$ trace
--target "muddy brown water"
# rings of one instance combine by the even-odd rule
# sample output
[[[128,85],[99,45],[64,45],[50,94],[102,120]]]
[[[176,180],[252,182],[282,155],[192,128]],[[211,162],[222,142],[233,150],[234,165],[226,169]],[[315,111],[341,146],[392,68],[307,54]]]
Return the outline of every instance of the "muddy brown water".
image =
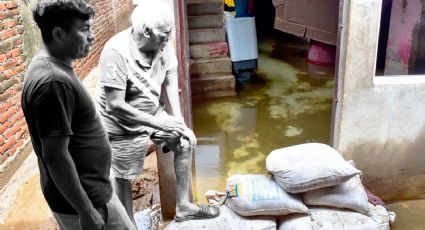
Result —
[[[287,38],[260,38],[258,44],[259,52],[258,69],[250,81],[238,86],[238,96],[195,101],[193,105],[194,129],[198,139],[198,144],[196,148],[193,186],[195,199],[199,202],[205,202],[204,193],[209,189],[224,191],[226,178],[234,174],[265,173],[265,158],[272,150],[292,145],[311,142],[329,143],[334,79],[334,67],[322,67],[309,64],[306,59],[307,51],[307,44],[301,39]]]
[[[199,141],[195,155],[195,165],[193,175],[193,192],[196,202],[207,203],[204,194],[209,188],[225,192],[225,179],[234,174],[259,173],[265,173],[265,158],[272,150],[292,145],[310,142],[317,142],[329,144],[334,83],[334,68],[311,65],[306,60],[307,44],[301,40],[287,37],[260,38],[258,43],[259,53],[259,64],[257,72],[250,82],[244,83],[238,90],[238,96],[231,97],[194,101],[193,107],[194,129]],[[387,208],[395,212],[397,216],[391,229],[410,230],[425,229],[425,200],[410,200],[388,204]]]

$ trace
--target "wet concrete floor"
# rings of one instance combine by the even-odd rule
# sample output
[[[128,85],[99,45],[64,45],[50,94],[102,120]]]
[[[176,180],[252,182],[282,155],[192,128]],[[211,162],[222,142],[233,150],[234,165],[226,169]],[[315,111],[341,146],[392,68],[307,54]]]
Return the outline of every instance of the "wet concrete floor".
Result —
[[[265,158],[272,150],[292,145],[310,142],[317,142],[329,144],[334,80],[333,82],[334,67],[321,67],[308,64],[306,60],[307,44],[302,40],[289,37],[281,38],[267,38],[259,39],[259,47],[258,69],[250,81],[239,85],[238,96],[197,101],[193,105],[194,129],[198,139],[198,145],[196,149],[194,177],[194,195],[200,202],[204,201],[203,195],[207,189],[225,190],[225,182],[227,177],[234,174],[259,173],[265,173]]]

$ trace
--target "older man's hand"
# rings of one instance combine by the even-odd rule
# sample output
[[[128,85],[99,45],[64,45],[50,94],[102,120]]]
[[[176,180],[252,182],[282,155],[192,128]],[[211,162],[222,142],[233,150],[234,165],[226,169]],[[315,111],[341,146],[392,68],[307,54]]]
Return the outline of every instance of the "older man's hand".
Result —
[[[171,132],[176,132],[183,135],[187,127],[186,126],[183,121],[172,116],[162,116],[158,118],[158,122],[157,126],[158,129],[163,131],[173,133]]]
[[[183,136],[187,138],[189,141],[191,145],[192,146],[196,146],[197,142],[196,136],[195,135],[192,130],[187,127],[186,126],[185,133],[184,131]]]

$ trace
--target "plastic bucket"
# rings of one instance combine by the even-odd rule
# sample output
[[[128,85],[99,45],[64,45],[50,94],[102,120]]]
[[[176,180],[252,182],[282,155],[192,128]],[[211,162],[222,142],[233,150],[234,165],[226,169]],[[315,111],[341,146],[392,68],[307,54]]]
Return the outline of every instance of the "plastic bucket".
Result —
[[[308,54],[308,62],[312,64],[328,66],[330,65],[334,65],[335,61],[336,50],[336,46],[335,45],[331,45],[316,41],[312,40],[311,39]]]

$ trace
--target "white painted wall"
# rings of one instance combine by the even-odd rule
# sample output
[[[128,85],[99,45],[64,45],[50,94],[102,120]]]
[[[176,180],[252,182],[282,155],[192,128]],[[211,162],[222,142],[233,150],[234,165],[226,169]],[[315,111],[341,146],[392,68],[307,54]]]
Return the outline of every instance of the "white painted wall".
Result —
[[[347,160],[352,159],[356,162],[356,166],[364,172],[364,184],[373,192],[386,200],[425,198],[425,76],[415,76],[375,77],[375,65],[380,18],[381,0],[345,0],[342,15],[342,28],[340,48],[338,92],[335,110],[335,118],[333,142],[335,148],[339,150]]]

